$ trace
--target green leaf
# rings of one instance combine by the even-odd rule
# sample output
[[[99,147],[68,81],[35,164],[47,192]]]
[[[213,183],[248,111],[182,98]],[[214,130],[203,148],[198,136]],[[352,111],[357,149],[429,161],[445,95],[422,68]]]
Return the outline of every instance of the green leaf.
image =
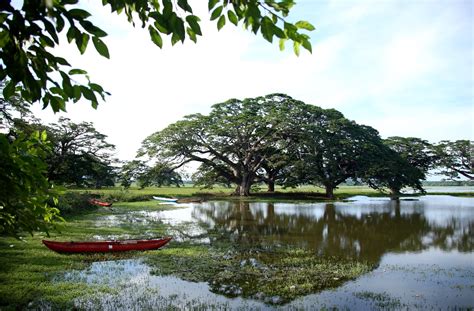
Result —
[[[103,37],[107,36],[107,33],[98,27],[97,27],[90,22],[88,21],[80,21],[81,26],[88,32],[93,35],[97,37]]]
[[[84,97],[89,100],[92,101],[97,101],[97,99],[93,91],[90,89],[84,86],[80,86],[81,91]]]
[[[12,80],[10,80],[3,90],[3,95],[6,100],[7,100],[12,96],[15,94],[15,87],[17,83]]]
[[[72,10],[67,11],[69,15],[73,17],[75,19],[79,20],[83,20],[87,18],[92,15],[88,12],[80,9],[70,9]]]
[[[43,35],[40,38],[40,42],[42,46],[49,47],[54,47],[55,45],[54,41],[48,37]]]
[[[192,13],[192,7],[188,4],[187,0],[178,0],[178,2],[177,2],[179,7],[180,7],[185,11]]]
[[[71,43],[74,39],[76,35],[76,32],[79,30],[75,27],[73,26],[69,28],[66,35],[67,37],[68,43]]]
[[[279,40],[279,47],[280,51],[283,51],[285,48],[285,44],[287,40],[287,39],[282,38],[282,39]]]
[[[218,30],[222,29],[222,28],[225,24],[226,22],[225,15],[221,15],[217,23],[217,26]]]
[[[55,16],[56,24],[56,29],[58,33],[62,31],[65,25],[63,17],[62,18],[61,14],[57,13]]]
[[[305,40],[302,42],[302,46],[311,53],[312,53],[312,47],[311,43],[307,40]]]
[[[158,31],[150,25],[149,28],[149,30],[150,36],[154,44],[155,43],[158,47],[162,48],[163,43],[162,38]]]
[[[50,96],[48,96],[49,103],[51,106],[54,112],[59,112],[60,110],[65,111],[65,104],[64,100],[60,97],[56,96],[53,96],[49,94],[46,94]]]
[[[47,134],[46,130],[43,130],[41,133],[41,137],[40,137],[42,141],[46,141],[47,139]]]
[[[172,0],[162,0],[164,8],[162,13],[164,18],[167,19],[168,19],[173,12],[173,5],[171,1]]]
[[[186,20],[191,28],[195,34],[199,35],[203,35],[202,34],[199,23],[200,20],[199,17],[192,15],[190,15],[186,17]]]
[[[1,24],[5,23],[3,22],[6,21],[9,15],[10,14],[4,13],[0,13],[0,24]]]
[[[196,34],[189,26],[188,28],[187,26],[186,31],[189,37],[193,42],[197,43],[197,39]]]
[[[65,73],[61,71],[60,72],[63,80],[62,82],[62,86],[64,90],[68,97],[73,98],[74,96],[74,92],[69,76]]]
[[[185,39],[185,29],[183,20],[174,13],[173,12],[170,18],[170,26],[171,24],[173,34],[175,34],[183,43]]]
[[[296,41],[294,41],[293,45],[294,51],[297,56],[299,56],[300,52],[300,43]]]
[[[265,16],[262,20],[261,27],[261,31],[262,35],[267,41],[272,42],[273,40],[273,23],[269,17]]]
[[[80,100],[81,96],[81,87],[79,85],[75,85],[73,88],[74,94],[74,102],[76,102]]]
[[[219,1],[220,0],[209,0],[208,5],[208,10],[211,11]]]
[[[97,51],[100,55],[109,59],[110,57],[110,55],[108,49],[106,45],[102,40],[97,37],[93,37],[92,40],[95,47]]]
[[[96,92],[101,93],[105,92],[104,91],[104,89],[99,85],[95,83],[89,83],[89,87]]]
[[[182,39],[175,33],[172,34],[171,42],[173,46],[179,41]]]
[[[59,39],[57,35],[56,30],[52,23],[47,20],[48,19],[42,19],[42,21],[44,25],[46,30],[50,35],[56,44],[60,43],[59,42]]]
[[[0,31],[0,48],[2,48],[6,46],[10,40],[9,33],[8,31]]]
[[[75,8],[68,11],[68,14],[75,19],[79,20],[83,20],[91,16],[92,15],[88,12],[84,10],[76,8]]]
[[[79,74],[84,75],[88,73],[84,70],[80,69],[71,69],[69,72],[70,75],[74,75]]]
[[[315,29],[315,27],[310,23],[306,21],[299,21],[295,23],[295,26],[300,29],[304,29],[310,31],[316,30]]]
[[[286,37],[286,36],[283,30],[278,27],[279,26],[273,25],[273,32],[277,37],[281,39],[285,39]]]
[[[61,57],[56,57],[54,58],[57,63],[61,65],[67,66],[71,66],[67,61],[67,60]]]
[[[85,50],[86,52],[87,47],[90,37],[88,34],[84,33],[81,34],[81,32],[77,31],[75,37],[75,41],[78,48],[81,54],[84,54]]]
[[[238,18],[236,14],[231,10],[230,9],[227,13],[228,18],[230,22],[237,26],[238,24]]]
[[[218,6],[211,14],[211,16],[210,20],[214,20],[218,18],[221,14],[223,9],[223,6]]]

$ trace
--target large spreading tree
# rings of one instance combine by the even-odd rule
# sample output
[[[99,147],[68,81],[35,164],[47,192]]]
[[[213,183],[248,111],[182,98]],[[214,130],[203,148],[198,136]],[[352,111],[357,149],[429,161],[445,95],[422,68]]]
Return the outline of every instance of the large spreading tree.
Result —
[[[48,167],[48,177],[51,182],[66,185],[73,185],[79,187],[95,187],[110,186],[114,184],[114,169],[112,165],[114,163],[113,154],[115,146],[107,142],[107,136],[101,133],[95,129],[92,123],[88,122],[74,123],[69,118],[60,117],[58,122],[46,127],[49,138],[53,146],[52,151],[47,159]]]
[[[178,168],[192,161],[200,162],[206,166],[207,170],[211,169],[214,175],[222,177],[232,183],[237,185],[235,193],[244,196],[249,195],[251,186],[257,180],[265,179],[265,165],[270,165],[275,156],[287,149],[292,142],[292,133],[296,119],[292,117],[298,110],[298,106],[305,105],[286,95],[280,94],[272,94],[266,96],[241,100],[231,99],[225,102],[213,105],[211,113],[207,115],[196,114],[185,117],[185,119],[172,124],[164,129],[149,136],[143,143],[142,153],[156,159],[160,162],[172,163],[174,168]]]
[[[328,198],[333,198],[334,192],[338,185],[350,178],[357,179],[371,162],[374,152],[381,141],[377,131],[371,127],[359,125],[353,121],[346,119],[339,111],[332,109],[325,110],[320,108],[308,105],[306,115],[302,123],[301,139],[297,146],[298,150],[298,160],[295,166],[296,177],[299,183],[313,184],[324,187]]]
[[[470,180],[474,180],[474,157],[472,156],[474,153],[474,142],[467,140],[462,140],[450,141],[444,140],[433,146],[433,150],[436,157],[436,166],[441,169],[440,173],[447,176],[452,179],[466,178]]]

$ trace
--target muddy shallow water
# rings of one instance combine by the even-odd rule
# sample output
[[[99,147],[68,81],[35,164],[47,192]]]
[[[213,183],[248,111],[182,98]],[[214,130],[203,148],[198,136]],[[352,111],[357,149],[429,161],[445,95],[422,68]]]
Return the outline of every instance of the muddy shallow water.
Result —
[[[469,308],[474,306],[474,199],[445,196],[428,196],[396,202],[383,198],[371,198],[356,196],[347,202],[329,203],[284,203],[212,202],[188,205],[180,209],[158,212],[134,212],[124,215],[115,215],[97,220],[100,225],[118,225],[129,222],[145,228],[156,222],[162,222],[182,228],[175,232],[179,239],[184,240],[199,236],[199,243],[212,243],[212,239],[202,239],[202,235],[208,232],[218,233],[240,246],[253,245],[268,248],[284,245],[293,245],[310,250],[318,256],[335,256],[374,262],[377,267],[370,272],[337,288],[316,293],[297,299],[284,306],[267,305],[262,302],[243,298],[228,298],[211,292],[208,284],[188,282],[172,277],[150,275],[151,268],[141,260],[114,261],[95,263],[87,270],[67,272],[61,279],[96,284],[105,284],[117,289],[116,293],[101,294],[76,301],[78,307],[89,309],[154,309],[161,308],[272,309],[276,308],[305,309],[336,307],[340,309],[358,309],[362,310],[386,308],[393,309]],[[183,228],[190,228],[188,232],[182,232]]]

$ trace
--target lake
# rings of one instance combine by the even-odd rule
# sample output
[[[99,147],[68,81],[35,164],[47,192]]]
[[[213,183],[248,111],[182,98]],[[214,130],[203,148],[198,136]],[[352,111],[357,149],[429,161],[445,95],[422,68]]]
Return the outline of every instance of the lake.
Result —
[[[148,265],[140,260],[131,260],[95,263],[86,271],[68,272],[66,279],[84,278],[87,282],[104,284],[104,273],[118,275],[124,284],[131,284],[137,288],[130,292],[121,300],[116,297],[101,298],[94,301],[78,301],[78,306],[85,308],[126,309],[132,306],[143,308],[160,308],[167,307],[188,308],[213,306],[217,309],[305,309],[332,308],[358,310],[390,308],[388,309],[474,308],[474,199],[448,196],[428,196],[391,201],[387,198],[371,198],[356,195],[345,202],[327,203],[281,203],[230,201],[220,201],[186,205],[182,208],[160,212],[132,212],[123,219],[133,218],[137,225],[149,226],[156,222],[164,222],[180,228],[188,228],[188,232],[174,231],[175,241],[192,240],[197,243],[213,244],[218,239],[227,239],[240,249],[256,248],[267,249],[289,246],[294,246],[311,251],[315,256],[341,258],[373,263],[374,268],[366,274],[333,288],[313,293],[284,304],[273,304],[267,300],[261,301],[258,297],[242,298],[239,291],[224,296],[216,287],[202,282],[189,282],[170,276],[151,275]],[[123,221],[119,216],[114,216],[110,225],[116,225]],[[245,264],[259,264],[255,259],[251,258]],[[107,224],[107,219],[102,219],[101,225]]]

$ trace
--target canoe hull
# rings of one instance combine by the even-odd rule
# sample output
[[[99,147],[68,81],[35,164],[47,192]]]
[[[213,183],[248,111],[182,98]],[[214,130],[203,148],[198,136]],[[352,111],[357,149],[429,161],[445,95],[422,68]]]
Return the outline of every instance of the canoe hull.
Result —
[[[60,242],[44,240],[42,241],[45,246],[54,251],[61,253],[90,253],[113,252],[136,251],[142,251],[159,249],[168,243],[172,238],[162,238],[164,239],[142,240],[134,240],[112,241],[77,242]]]
[[[153,196],[153,199],[160,201],[167,202],[175,202],[179,200],[176,198],[169,198],[161,197]]]
[[[111,207],[112,205],[112,203],[105,202],[94,199],[92,199],[88,201],[90,202],[90,203],[94,205],[105,207]]]

